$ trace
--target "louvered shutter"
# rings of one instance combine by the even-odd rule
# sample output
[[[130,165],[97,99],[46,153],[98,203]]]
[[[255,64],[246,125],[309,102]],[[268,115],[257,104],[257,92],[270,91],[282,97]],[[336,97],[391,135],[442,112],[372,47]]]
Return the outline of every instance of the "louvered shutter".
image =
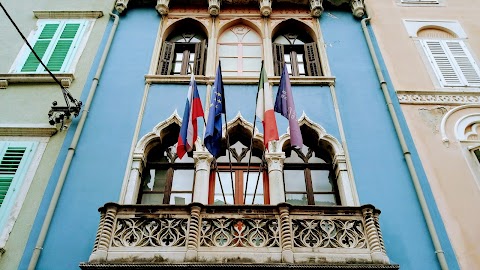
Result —
[[[463,42],[458,40],[452,41],[446,40],[442,42],[444,42],[456,66],[458,72],[461,76],[464,81],[464,84],[471,86],[480,86],[480,72],[479,68]]]
[[[172,42],[165,41],[162,47],[162,48],[160,56],[159,63],[157,71],[157,74],[162,75],[170,75],[172,66],[172,62],[174,57],[174,50],[175,44]]]
[[[3,216],[5,215],[7,210],[14,200],[17,192],[20,187],[30,162],[33,150],[36,143],[30,142],[0,142],[0,221],[3,220]]]
[[[33,48],[37,54],[42,60],[60,25],[60,23],[50,23],[43,25],[41,32],[37,39]],[[36,72],[40,64],[34,54],[30,52],[22,68],[21,67],[21,72]]]
[[[304,46],[305,53],[306,67],[308,76],[320,76],[322,75],[321,71],[320,60],[316,43],[305,43]]]
[[[274,67],[274,72],[275,76],[280,76],[284,65],[284,46],[281,44],[273,43],[273,47]]]
[[[62,69],[70,51],[70,55],[73,54],[73,50],[76,48],[75,44],[75,40],[79,35],[81,23],[66,23],[60,36],[56,43],[52,53],[48,61],[47,66],[52,72],[56,72],[63,71],[65,68]]]
[[[441,40],[422,40],[422,44],[424,49],[435,72],[439,80],[443,86],[462,86],[464,85],[461,80],[447,52],[448,49],[443,45]]]
[[[195,44],[195,51],[194,74],[197,75],[202,75],[204,74],[204,70],[206,54],[206,42],[207,41],[203,40],[199,43]]]

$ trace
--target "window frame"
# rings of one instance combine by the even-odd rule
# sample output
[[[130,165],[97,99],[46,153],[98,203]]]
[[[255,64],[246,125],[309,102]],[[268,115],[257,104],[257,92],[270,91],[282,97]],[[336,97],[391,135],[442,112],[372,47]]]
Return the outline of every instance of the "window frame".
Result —
[[[21,171],[15,174],[15,178],[9,186],[9,190],[15,190],[9,194],[10,197],[8,202],[4,202],[0,208],[0,250],[3,250],[4,248],[21,210],[23,204],[27,198],[27,194],[33,181],[36,172],[41,160],[49,139],[48,137],[22,137],[0,136],[0,152],[4,148],[6,144],[19,145],[26,145],[30,150],[26,158],[24,154],[25,160],[22,156],[22,166]]]
[[[425,54],[430,64],[430,66],[433,70],[437,79],[442,87],[480,87],[480,68],[464,42],[460,39],[441,39],[419,38],[420,43]],[[471,78],[467,78],[466,73],[462,69],[462,65],[465,69],[465,62],[461,65],[457,59],[458,58],[465,58],[471,66],[471,70],[467,70],[467,73],[475,72],[478,82],[474,83],[470,82]],[[448,43],[457,44],[463,51],[464,55],[455,55],[454,51],[449,47]],[[444,55],[442,61],[437,58],[442,56],[437,52],[440,47]],[[438,43],[435,54],[432,50],[433,43]],[[452,81],[458,79],[458,83],[454,82]],[[448,66],[446,65],[445,58],[448,62]],[[453,76],[451,72],[455,73]],[[450,82],[447,80],[453,80]],[[458,54],[458,47],[457,52]]]
[[[52,71],[52,73],[73,73],[87,42],[94,25],[95,19],[38,19],[36,23],[36,28],[32,30],[27,39],[31,46],[34,48],[42,32],[46,25],[59,23],[59,27],[55,31],[55,33],[48,45],[43,56],[41,57],[43,62],[47,65],[66,25],[72,23],[80,23],[80,26],[73,39],[68,51],[65,56],[59,71]],[[43,74],[47,73],[39,62],[36,71],[22,71],[23,68],[31,52],[30,48],[24,43],[9,71],[9,73],[20,74]]]
[[[177,48],[186,47],[194,47],[193,54],[194,54],[193,65],[193,70],[195,75],[205,75],[205,66],[207,55],[207,41],[208,40],[204,39],[199,42],[173,42],[166,40],[163,42],[158,61],[158,64],[156,72],[157,75],[170,75],[174,76],[183,75],[187,75],[192,74],[187,64],[190,62],[185,60],[185,52],[188,51],[191,55],[193,51],[183,50],[183,54],[182,65],[180,69],[180,74],[175,74],[174,67],[175,60],[177,52]]]

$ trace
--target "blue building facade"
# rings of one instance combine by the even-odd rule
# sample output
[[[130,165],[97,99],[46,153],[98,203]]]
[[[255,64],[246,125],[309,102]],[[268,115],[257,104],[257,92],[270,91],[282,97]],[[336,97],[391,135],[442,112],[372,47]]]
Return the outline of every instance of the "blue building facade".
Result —
[[[237,266],[244,264],[284,265],[288,264],[328,266],[334,264],[346,267],[386,267],[408,269],[440,269],[434,247],[377,77],[359,20],[352,15],[349,6],[329,7],[316,19],[314,4],[278,3],[265,18],[258,11],[258,3],[223,3],[219,14],[215,16],[215,4],[187,7],[175,3],[165,6],[132,1],[125,11],[124,1],[117,1],[117,9],[122,11],[117,29],[108,26],[104,39],[105,44],[110,33],[115,32],[105,65],[41,251],[35,269],[76,269],[81,264],[84,269],[152,264],[162,267],[173,267],[188,262],[192,265],[212,264]],[[190,79],[188,67],[192,63],[204,109],[207,113],[218,59],[222,60],[227,126],[224,121],[223,148],[234,147],[217,158],[217,165],[202,147],[203,121],[199,119],[199,138],[194,152],[179,162],[174,157],[165,163],[181,163],[163,168],[167,150],[175,149]],[[288,121],[277,113],[279,140],[264,155],[262,147],[262,123],[256,122],[256,131],[252,136],[260,65],[263,59],[275,96],[278,88],[279,75],[276,67],[279,61],[289,65],[294,99],[305,146],[304,152],[309,164],[302,167],[294,158],[293,150],[289,146]],[[206,227],[225,221],[224,226],[234,229],[233,221],[244,226],[226,237],[238,238],[244,228],[251,231],[255,228],[234,213],[269,213],[280,220],[271,228],[283,227],[281,215],[286,208],[290,209],[292,244],[289,250],[284,232],[262,235],[269,245],[215,243],[215,233],[208,234]],[[68,130],[67,138],[56,164],[21,262],[20,269],[27,269],[78,123],[74,120]],[[188,213],[187,223],[194,219],[197,206],[202,222],[199,242],[176,238],[183,233],[192,238],[193,224],[162,227],[149,237],[157,239],[158,244],[142,244],[135,233],[121,235],[122,226],[138,226],[132,232],[145,232],[146,225],[133,220],[137,217],[165,221]],[[459,268],[416,153],[412,150],[413,159],[449,268]],[[245,166],[251,141],[253,144],[251,181],[260,179],[259,201],[239,203],[245,183]],[[341,244],[325,244],[326,226],[319,225],[308,234],[299,220],[309,215],[315,216],[313,224],[336,224],[330,237]],[[382,211],[376,228],[380,237],[369,238],[369,213],[377,213],[375,207]],[[227,153],[234,155],[233,177],[229,172]],[[410,147],[414,148],[402,117],[400,121]],[[116,227],[108,231],[105,226],[111,213]],[[176,186],[185,176],[196,180],[184,180],[191,189]],[[192,41],[199,34],[198,42],[181,42],[176,36],[186,36]],[[315,44],[315,56],[308,60],[309,44]],[[227,191],[230,180],[235,180],[236,194]],[[163,241],[162,231],[173,233],[173,240]],[[326,179],[327,187],[317,189],[317,179]],[[255,253],[267,254],[268,262],[255,258]],[[101,222],[97,209],[109,202],[116,202],[104,207]],[[176,46],[166,59],[168,41]],[[203,42],[205,47],[195,50],[189,45]],[[81,98],[85,100],[91,88],[87,85]],[[340,229],[353,224],[364,229]],[[232,256],[221,252],[221,248],[236,253]],[[229,37],[230,31],[246,40]],[[223,182],[225,191],[218,191],[219,181]],[[250,185],[243,196],[251,198]],[[395,108],[401,117],[398,102],[394,101]],[[96,62],[100,61],[103,50],[99,50]],[[154,185],[166,185],[155,192]],[[290,175],[297,183],[288,183]],[[211,213],[222,213],[207,219]],[[189,58],[182,62],[179,55]],[[298,182],[307,187],[297,188]],[[101,235],[111,233],[105,240]],[[227,203],[235,197],[235,204]],[[203,51],[203,62],[198,60]],[[166,74],[160,69],[167,66]],[[95,69],[90,72],[93,79]]]

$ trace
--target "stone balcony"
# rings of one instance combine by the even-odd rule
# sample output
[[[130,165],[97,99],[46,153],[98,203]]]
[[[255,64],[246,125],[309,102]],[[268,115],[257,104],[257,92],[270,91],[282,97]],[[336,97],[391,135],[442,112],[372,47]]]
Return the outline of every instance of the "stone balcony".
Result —
[[[214,268],[221,269],[229,267],[247,269],[268,268],[282,269],[293,268],[326,269],[398,269],[399,265],[391,265],[386,254],[378,220],[380,211],[370,204],[359,207],[325,206],[294,206],[284,203],[277,205],[205,205],[194,203],[187,206],[167,205],[121,205],[113,203],[108,203],[99,209],[101,216],[93,251],[88,262],[79,264],[82,269],[117,269],[126,267],[130,269],[175,268],[193,269]]]

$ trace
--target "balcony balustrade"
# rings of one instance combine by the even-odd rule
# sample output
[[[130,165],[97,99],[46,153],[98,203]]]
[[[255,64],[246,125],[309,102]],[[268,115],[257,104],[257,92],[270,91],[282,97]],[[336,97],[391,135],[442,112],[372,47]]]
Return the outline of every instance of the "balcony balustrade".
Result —
[[[210,268],[216,265],[221,267],[240,267],[249,269],[264,268],[314,267],[318,269],[398,269],[398,265],[391,265],[385,251],[384,244],[378,221],[380,211],[371,205],[356,207],[330,206],[294,206],[284,203],[277,205],[205,205],[194,203],[186,206],[170,205],[121,205],[114,203],[108,203],[99,209],[101,216],[93,251],[88,262],[80,265],[81,269],[100,269],[129,267],[133,269],[170,268],[177,267],[191,269]]]

